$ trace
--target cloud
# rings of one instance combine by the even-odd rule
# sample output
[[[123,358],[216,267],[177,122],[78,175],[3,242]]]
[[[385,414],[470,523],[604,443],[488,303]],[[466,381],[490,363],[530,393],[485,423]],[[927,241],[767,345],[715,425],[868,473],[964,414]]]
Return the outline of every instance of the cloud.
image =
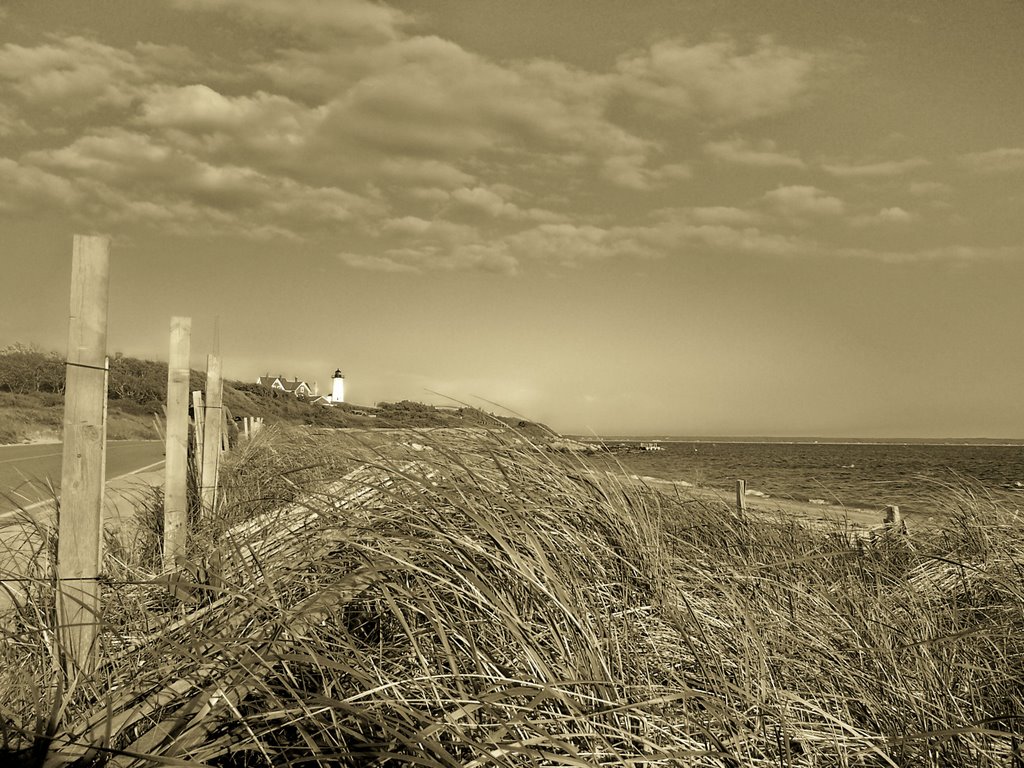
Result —
[[[391,273],[412,273],[421,271],[415,266],[397,261],[392,258],[385,256],[360,254],[348,252],[337,253],[337,258],[348,266],[358,269]]]
[[[290,239],[303,239],[313,227],[330,229],[359,215],[375,217],[386,209],[381,202],[334,186],[312,185],[245,166],[211,163],[143,134],[119,129],[110,129],[81,137],[61,148],[27,153],[24,158],[29,164],[59,173],[88,201],[97,214],[125,222],[140,217],[153,224],[172,219],[167,210],[186,221],[200,219],[220,232],[275,233]]]
[[[65,114],[81,114],[103,107],[123,107],[128,105],[137,93],[138,85],[146,79],[145,72],[130,52],[115,48],[82,37],[72,36],[34,47],[26,47],[9,43],[0,48],[0,80],[7,81],[7,86],[28,103],[47,107]]]
[[[451,200],[467,208],[480,211],[491,217],[518,220],[526,219],[540,221],[555,221],[561,218],[558,214],[538,208],[523,209],[514,203],[508,201],[491,188],[479,187],[455,189],[450,196]]]
[[[549,153],[579,152],[598,161],[617,156],[648,156],[656,145],[609,121],[604,114],[608,93],[600,79],[554,62],[531,62],[499,65],[440,38],[424,37],[401,41],[387,46],[380,65],[329,101],[322,133],[324,144],[336,144],[338,140],[353,141],[386,155],[425,157],[443,161],[472,152],[505,153],[514,152]]]
[[[310,157],[317,131],[324,118],[324,109],[299,104],[286,97],[261,91],[248,95],[228,97],[201,83],[177,87],[156,87],[149,90],[141,102],[135,124],[159,132],[164,141],[185,151],[203,156],[213,162],[256,164],[273,169],[286,169],[300,173],[304,167],[311,170],[304,175],[322,182],[329,163]]]
[[[963,154],[959,156],[958,161],[962,166],[971,171],[985,174],[1006,173],[1024,171],[1024,148],[1014,147],[1004,147],[981,152]]]
[[[840,177],[888,177],[902,175],[912,170],[930,165],[930,161],[921,157],[913,157],[900,160],[884,161],[875,163],[855,165],[843,164],[825,164],[821,167],[832,175]]]
[[[283,123],[300,127],[297,117],[305,108],[284,97],[258,91],[252,95],[230,98],[201,83],[180,87],[158,87],[146,96],[141,106],[140,122],[151,126],[195,129],[200,131],[227,130],[235,131],[251,125],[255,122],[277,124]]]
[[[912,222],[916,217],[915,215],[898,206],[894,206],[879,210],[876,214],[858,216],[851,219],[851,223],[857,226],[865,226],[883,224],[898,224]]]
[[[30,211],[39,206],[68,208],[77,203],[80,197],[73,184],[63,177],[29,165],[24,165],[7,157],[0,157],[0,211]]]
[[[1019,261],[1024,258],[1024,248],[1017,246],[982,246],[956,244],[906,251],[892,251],[861,248],[841,248],[833,250],[835,254],[842,257],[874,260],[894,264],[946,262],[955,263],[972,263],[980,261]]]
[[[29,136],[36,133],[35,129],[24,119],[22,118],[14,108],[6,104],[0,103],[0,138],[4,138],[16,136]]]
[[[614,155],[604,160],[601,169],[601,176],[620,187],[637,190],[646,190],[663,186],[669,182],[688,179],[692,176],[692,171],[687,164],[667,164],[657,168],[647,168],[647,157],[643,154],[626,154],[624,155]]]
[[[474,176],[464,171],[453,164],[429,158],[403,157],[389,157],[383,159],[379,165],[380,172],[389,179],[406,184],[429,185],[430,187],[451,188],[468,185],[475,181]],[[442,199],[448,199],[448,193],[442,191]]]
[[[119,129],[110,129],[82,136],[66,146],[54,149],[31,151],[24,156],[33,164],[57,169],[71,174],[95,177],[107,182],[118,183],[153,177],[160,178],[174,176],[179,169],[175,158],[181,155],[170,148],[155,142],[147,135]]]
[[[411,18],[402,11],[386,5],[366,0],[171,0],[175,6],[192,10],[217,11],[271,26],[287,28],[313,36],[323,36],[339,33],[362,37],[394,38],[400,27],[410,22]]]
[[[796,185],[794,186],[781,186],[764,194],[763,198],[774,207],[777,211],[786,216],[799,217],[806,215],[823,216],[832,216],[842,214],[845,209],[844,203],[839,199],[824,192],[814,186]]]
[[[901,223],[909,221],[913,219],[913,215],[902,208],[898,207],[890,207],[880,210],[877,215],[880,220],[886,222],[897,222]]]
[[[437,228],[451,225],[444,222],[405,218],[389,222],[384,228],[388,233],[403,232],[408,243],[404,247],[383,249],[366,257],[345,259],[351,266],[369,269],[394,269],[393,264],[378,264],[379,255],[412,271],[468,269],[482,269],[514,274],[531,264],[576,269],[597,262],[618,259],[656,259],[671,254],[710,253],[743,254],[771,257],[788,257],[820,253],[822,248],[808,239],[764,231],[748,224],[752,218],[733,213],[732,220],[745,219],[743,224],[712,223],[711,209],[666,209],[658,212],[658,219],[654,223],[610,226],[569,222],[545,223],[500,235],[491,230],[464,227],[448,237],[433,237]],[[722,209],[718,218],[722,221],[730,216]]]
[[[769,37],[761,37],[750,47],[742,48],[738,42],[729,38],[691,45],[679,38],[655,42],[649,49],[620,57],[615,65],[620,78],[619,87],[647,106],[650,113],[668,118],[695,116],[712,121],[737,122],[778,114],[792,108],[807,91],[819,61],[815,54],[782,46]]]
[[[775,142],[766,139],[753,143],[741,138],[735,138],[721,141],[709,142],[704,145],[704,152],[710,156],[723,161],[743,165],[759,167],[783,167],[802,168],[806,167],[804,161],[795,155],[778,151]]]

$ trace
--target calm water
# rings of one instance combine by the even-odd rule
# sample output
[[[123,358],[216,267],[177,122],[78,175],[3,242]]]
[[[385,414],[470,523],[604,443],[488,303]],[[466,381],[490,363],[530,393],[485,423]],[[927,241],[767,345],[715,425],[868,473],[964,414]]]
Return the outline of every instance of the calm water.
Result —
[[[733,490],[737,478],[746,480],[747,488],[774,497],[805,501],[820,499],[854,508],[878,508],[897,503],[903,511],[925,513],[934,511],[933,497],[942,493],[941,485],[966,479],[1015,506],[1024,506],[1024,446],[997,446],[799,443],[665,442],[662,451],[624,453],[616,457],[630,472],[668,480],[682,480],[696,485]]]

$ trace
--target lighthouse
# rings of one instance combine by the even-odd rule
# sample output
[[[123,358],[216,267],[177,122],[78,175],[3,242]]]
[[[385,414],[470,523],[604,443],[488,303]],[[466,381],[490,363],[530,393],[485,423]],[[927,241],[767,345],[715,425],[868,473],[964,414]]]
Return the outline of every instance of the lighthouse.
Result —
[[[332,391],[330,399],[330,403],[344,403],[344,391],[345,379],[339,368],[333,373],[333,382]]]

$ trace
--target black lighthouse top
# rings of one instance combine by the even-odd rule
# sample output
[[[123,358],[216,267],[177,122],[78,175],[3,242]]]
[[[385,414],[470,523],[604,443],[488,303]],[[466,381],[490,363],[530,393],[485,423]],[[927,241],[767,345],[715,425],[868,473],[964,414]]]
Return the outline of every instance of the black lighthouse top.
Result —
[[[332,378],[344,378],[343,374],[341,373],[340,369],[336,369],[336,370]]]

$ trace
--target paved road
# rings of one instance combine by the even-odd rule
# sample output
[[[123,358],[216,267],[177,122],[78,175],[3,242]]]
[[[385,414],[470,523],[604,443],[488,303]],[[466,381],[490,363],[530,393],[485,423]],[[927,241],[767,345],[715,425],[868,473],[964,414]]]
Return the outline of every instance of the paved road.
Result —
[[[61,477],[62,443],[0,446],[0,515],[14,509],[27,506],[52,497],[51,485],[58,492]],[[111,441],[107,443],[106,474],[108,480],[163,461],[164,442],[155,440],[137,441]]]

